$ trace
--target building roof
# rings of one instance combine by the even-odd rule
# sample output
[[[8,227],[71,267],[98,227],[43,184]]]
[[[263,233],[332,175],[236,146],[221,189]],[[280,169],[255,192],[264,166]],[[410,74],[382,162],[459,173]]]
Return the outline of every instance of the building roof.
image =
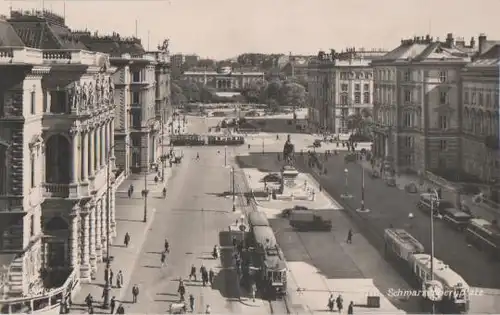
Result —
[[[48,11],[33,11],[12,11],[10,19],[8,21],[22,42],[24,46],[39,49],[86,49],[85,45],[79,41],[77,37],[73,36],[70,29],[66,26],[64,18]]]
[[[374,60],[374,62],[380,61],[381,62],[406,62],[410,61],[417,62],[466,62],[470,61],[471,53],[460,49],[454,45],[447,42],[434,41],[429,35],[425,37],[416,37],[412,39],[402,40],[400,46],[394,49],[383,56]]]
[[[24,46],[23,42],[14,29],[8,22],[4,20],[0,20],[0,46]]]
[[[79,38],[79,40],[87,46],[89,50],[108,54],[112,57],[120,57],[125,54],[128,54],[132,56],[139,56],[144,54],[145,52],[140,39],[132,37],[121,37],[118,33],[114,33],[111,35],[99,35],[97,32],[93,34],[86,30],[84,31],[76,31],[72,33]]]
[[[467,68],[476,67],[493,67],[497,68],[500,64],[500,44],[495,44],[483,53],[475,58],[473,62],[471,64],[467,65]]]

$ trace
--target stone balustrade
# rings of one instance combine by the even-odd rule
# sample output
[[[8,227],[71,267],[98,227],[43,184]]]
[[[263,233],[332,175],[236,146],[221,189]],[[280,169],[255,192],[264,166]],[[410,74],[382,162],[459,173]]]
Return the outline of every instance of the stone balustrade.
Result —
[[[35,65],[42,64],[42,52],[41,50],[25,47],[0,47],[0,64],[33,64]]]
[[[79,284],[79,280],[77,276],[76,270],[73,270],[65,282],[61,287],[56,288],[35,296],[15,298],[3,300],[0,299],[0,313],[3,314],[60,314],[61,303],[74,292],[75,292]]]
[[[44,183],[44,197],[58,197],[65,198],[69,197],[70,188],[70,184],[60,184],[48,183]]]
[[[0,47],[0,64],[31,64],[36,65],[49,64],[72,64],[93,65],[100,66],[101,60],[105,60],[107,54],[82,50],[63,50],[59,49],[49,50],[43,50],[25,47]]]

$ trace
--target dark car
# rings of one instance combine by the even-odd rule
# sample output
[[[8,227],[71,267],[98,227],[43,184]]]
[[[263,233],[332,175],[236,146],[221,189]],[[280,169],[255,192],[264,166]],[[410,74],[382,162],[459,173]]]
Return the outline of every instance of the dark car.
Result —
[[[441,210],[441,213],[443,217],[443,220],[456,229],[462,231],[467,228],[469,222],[472,218],[472,216],[466,213],[455,208],[446,208]]]
[[[314,139],[313,146],[313,147],[317,148],[321,147],[321,140],[317,139],[315,141]]]
[[[273,182],[277,183],[281,182],[281,176],[279,174],[275,173],[271,173],[264,176],[261,181],[263,182],[267,182],[269,183]]]
[[[292,208],[284,209],[281,213],[282,216],[288,218],[293,210],[308,210],[308,208],[304,206],[299,206],[297,205]]]

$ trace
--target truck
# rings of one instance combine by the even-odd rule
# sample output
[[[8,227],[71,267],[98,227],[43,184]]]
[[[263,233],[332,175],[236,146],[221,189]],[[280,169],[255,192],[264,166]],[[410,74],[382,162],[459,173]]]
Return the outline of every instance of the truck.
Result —
[[[332,223],[331,220],[325,220],[317,211],[311,210],[294,209],[290,211],[289,218],[289,222],[292,227],[298,230],[313,230],[330,231],[332,227]]]

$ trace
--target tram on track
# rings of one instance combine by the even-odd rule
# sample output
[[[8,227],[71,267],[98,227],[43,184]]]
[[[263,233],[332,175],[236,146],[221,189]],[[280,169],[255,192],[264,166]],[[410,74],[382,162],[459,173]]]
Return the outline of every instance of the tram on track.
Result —
[[[424,253],[424,246],[414,237],[406,231],[402,229],[385,229],[384,234],[385,252],[386,258],[391,259],[395,264],[407,277],[420,294],[414,298],[421,298],[423,309],[430,310],[433,303],[440,312],[453,314],[462,313],[467,313],[469,309],[470,303],[469,295],[470,289],[465,280],[457,273],[442,261],[434,257],[433,262],[433,281],[431,271],[431,255]]]

